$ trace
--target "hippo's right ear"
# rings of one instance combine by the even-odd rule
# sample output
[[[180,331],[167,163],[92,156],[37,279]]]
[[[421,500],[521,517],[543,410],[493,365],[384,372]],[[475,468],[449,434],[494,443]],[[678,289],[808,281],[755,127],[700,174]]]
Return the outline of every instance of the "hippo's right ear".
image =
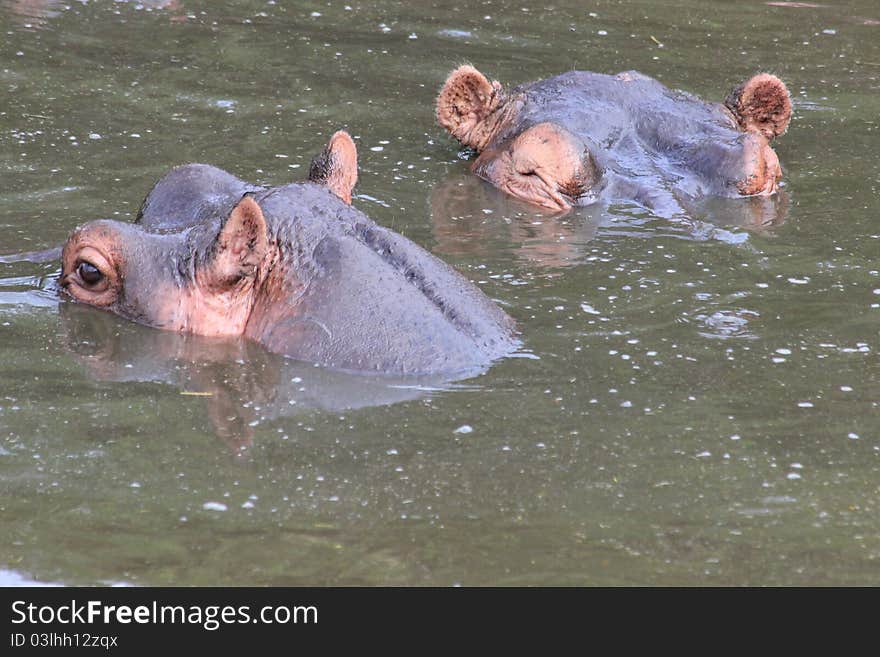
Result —
[[[791,119],[792,105],[787,87],[777,76],[767,73],[762,73],[752,77],[735,88],[727,97],[724,104],[731,112],[743,130],[762,134],[769,140],[785,132]]]
[[[331,138],[327,145],[311,162],[309,173],[309,180],[323,185],[345,202],[350,205],[352,200],[352,192],[358,180],[357,149],[350,135],[344,131],[338,131]]]
[[[485,119],[498,108],[503,96],[501,84],[497,81],[489,81],[481,72],[469,65],[464,65],[453,71],[447,79],[438,96],[436,106],[437,119],[440,125],[445,128],[457,139],[465,145],[478,149],[484,147],[480,126]]]
[[[262,210],[254,199],[248,194],[241,199],[222,224],[213,245],[208,263],[207,282],[216,289],[226,289],[246,278],[252,278],[268,253],[269,248],[268,229]]]

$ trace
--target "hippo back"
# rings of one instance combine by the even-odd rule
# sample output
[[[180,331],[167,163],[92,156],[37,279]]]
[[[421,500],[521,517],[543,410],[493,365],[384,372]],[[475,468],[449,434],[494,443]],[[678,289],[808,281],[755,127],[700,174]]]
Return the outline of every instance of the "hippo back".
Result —
[[[630,137],[635,138],[654,151],[669,152],[708,138],[728,139],[738,134],[733,120],[720,104],[706,102],[688,93],[669,89],[657,80],[636,71],[627,71],[614,76],[586,71],[572,71],[548,79],[517,87],[511,95],[521,97],[522,107],[516,125],[506,132],[517,133],[532,124],[550,121],[566,126],[601,152]]]
[[[514,322],[465,277],[411,241],[379,225],[320,186],[304,182],[273,189],[256,195],[281,254],[279,273],[283,271],[286,309],[267,297],[263,306],[258,303],[246,332],[276,352],[342,369],[369,370],[408,375],[473,370],[515,350]]]

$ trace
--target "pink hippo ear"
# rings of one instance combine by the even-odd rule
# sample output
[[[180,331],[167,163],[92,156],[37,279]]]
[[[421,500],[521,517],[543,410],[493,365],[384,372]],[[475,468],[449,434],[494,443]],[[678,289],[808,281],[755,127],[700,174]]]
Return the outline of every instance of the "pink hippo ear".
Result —
[[[311,162],[308,180],[325,186],[343,201],[350,205],[352,201],[352,192],[358,179],[357,149],[350,135],[344,131],[338,131],[331,138],[327,145]]]
[[[255,277],[257,268],[268,255],[268,229],[261,209],[257,203],[250,195],[246,195],[238,203],[223,223],[212,247],[212,253],[208,266],[208,282],[213,288],[225,289],[233,286],[243,279]]]
[[[738,86],[728,95],[724,104],[732,113],[743,130],[762,134],[769,140],[785,132],[790,122],[792,107],[789,93],[785,84],[777,76],[767,73],[763,73],[754,76]]]
[[[457,139],[465,145],[479,150],[486,145],[484,120],[496,110],[502,101],[503,95],[501,84],[497,81],[489,81],[481,72],[469,65],[463,65],[450,74],[440,92],[436,104],[436,113],[439,124],[446,129]]]

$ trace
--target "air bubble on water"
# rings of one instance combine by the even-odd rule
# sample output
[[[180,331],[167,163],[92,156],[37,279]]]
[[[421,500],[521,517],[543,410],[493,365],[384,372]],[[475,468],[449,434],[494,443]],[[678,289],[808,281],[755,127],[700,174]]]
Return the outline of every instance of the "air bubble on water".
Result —
[[[472,432],[473,428],[469,425],[466,424],[459,427],[452,432],[455,434],[468,434]]]
[[[241,508],[247,509],[251,509],[255,506],[253,502],[249,501],[245,501],[241,506]]]
[[[135,481],[136,482],[132,482],[130,485],[131,488],[140,488],[141,486],[141,484],[139,482]]]
[[[801,475],[797,473],[791,472],[786,475],[786,478],[790,480],[796,480],[801,479]]]
[[[815,405],[811,402],[806,401],[804,402],[798,402],[798,407],[805,408],[811,408]]]
[[[203,504],[203,509],[211,511],[227,511],[227,505],[217,502],[207,502]]]
[[[389,455],[396,455],[399,453],[397,449],[395,448],[391,448],[387,450],[386,449],[386,454]]]
[[[854,440],[859,439],[859,435],[853,432],[849,432],[851,433],[848,433],[848,438]]]

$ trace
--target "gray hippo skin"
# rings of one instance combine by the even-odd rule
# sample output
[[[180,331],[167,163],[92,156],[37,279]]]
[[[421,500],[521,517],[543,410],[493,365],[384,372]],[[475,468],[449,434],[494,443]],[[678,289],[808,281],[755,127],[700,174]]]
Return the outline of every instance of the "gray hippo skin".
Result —
[[[60,283],[64,292],[74,299],[156,328],[209,336],[244,336],[259,342],[273,352],[335,369],[411,376],[475,372],[518,348],[513,321],[466,278],[409,240],[375,223],[348,203],[356,178],[356,151],[349,135],[340,131],[313,163],[309,181],[268,189],[252,186],[214,167],[193,164],[177,168],[159,181],[145,200],[135,225],[106,220],[90,222],[73,232],[63,250]]]
[[[680,204],[707,196],[749,196],[774,194],[782,174],[779,161],[769,142],[788,128],[792,105],[784,83],[772,74],[758,74],[733,90],[723,104],[706,102],[686,92],[670,90],[658,81],[634,71],[611,75],[576,70],[506,91],[499,82],[490,80],[471,66],[461,66],[450,75],[437,98],[437,121],[462,143],[479,153],[471,168],[476,174],[514,197],[561,212],[600,199],[633,201],[669,216],[681,210]]]

